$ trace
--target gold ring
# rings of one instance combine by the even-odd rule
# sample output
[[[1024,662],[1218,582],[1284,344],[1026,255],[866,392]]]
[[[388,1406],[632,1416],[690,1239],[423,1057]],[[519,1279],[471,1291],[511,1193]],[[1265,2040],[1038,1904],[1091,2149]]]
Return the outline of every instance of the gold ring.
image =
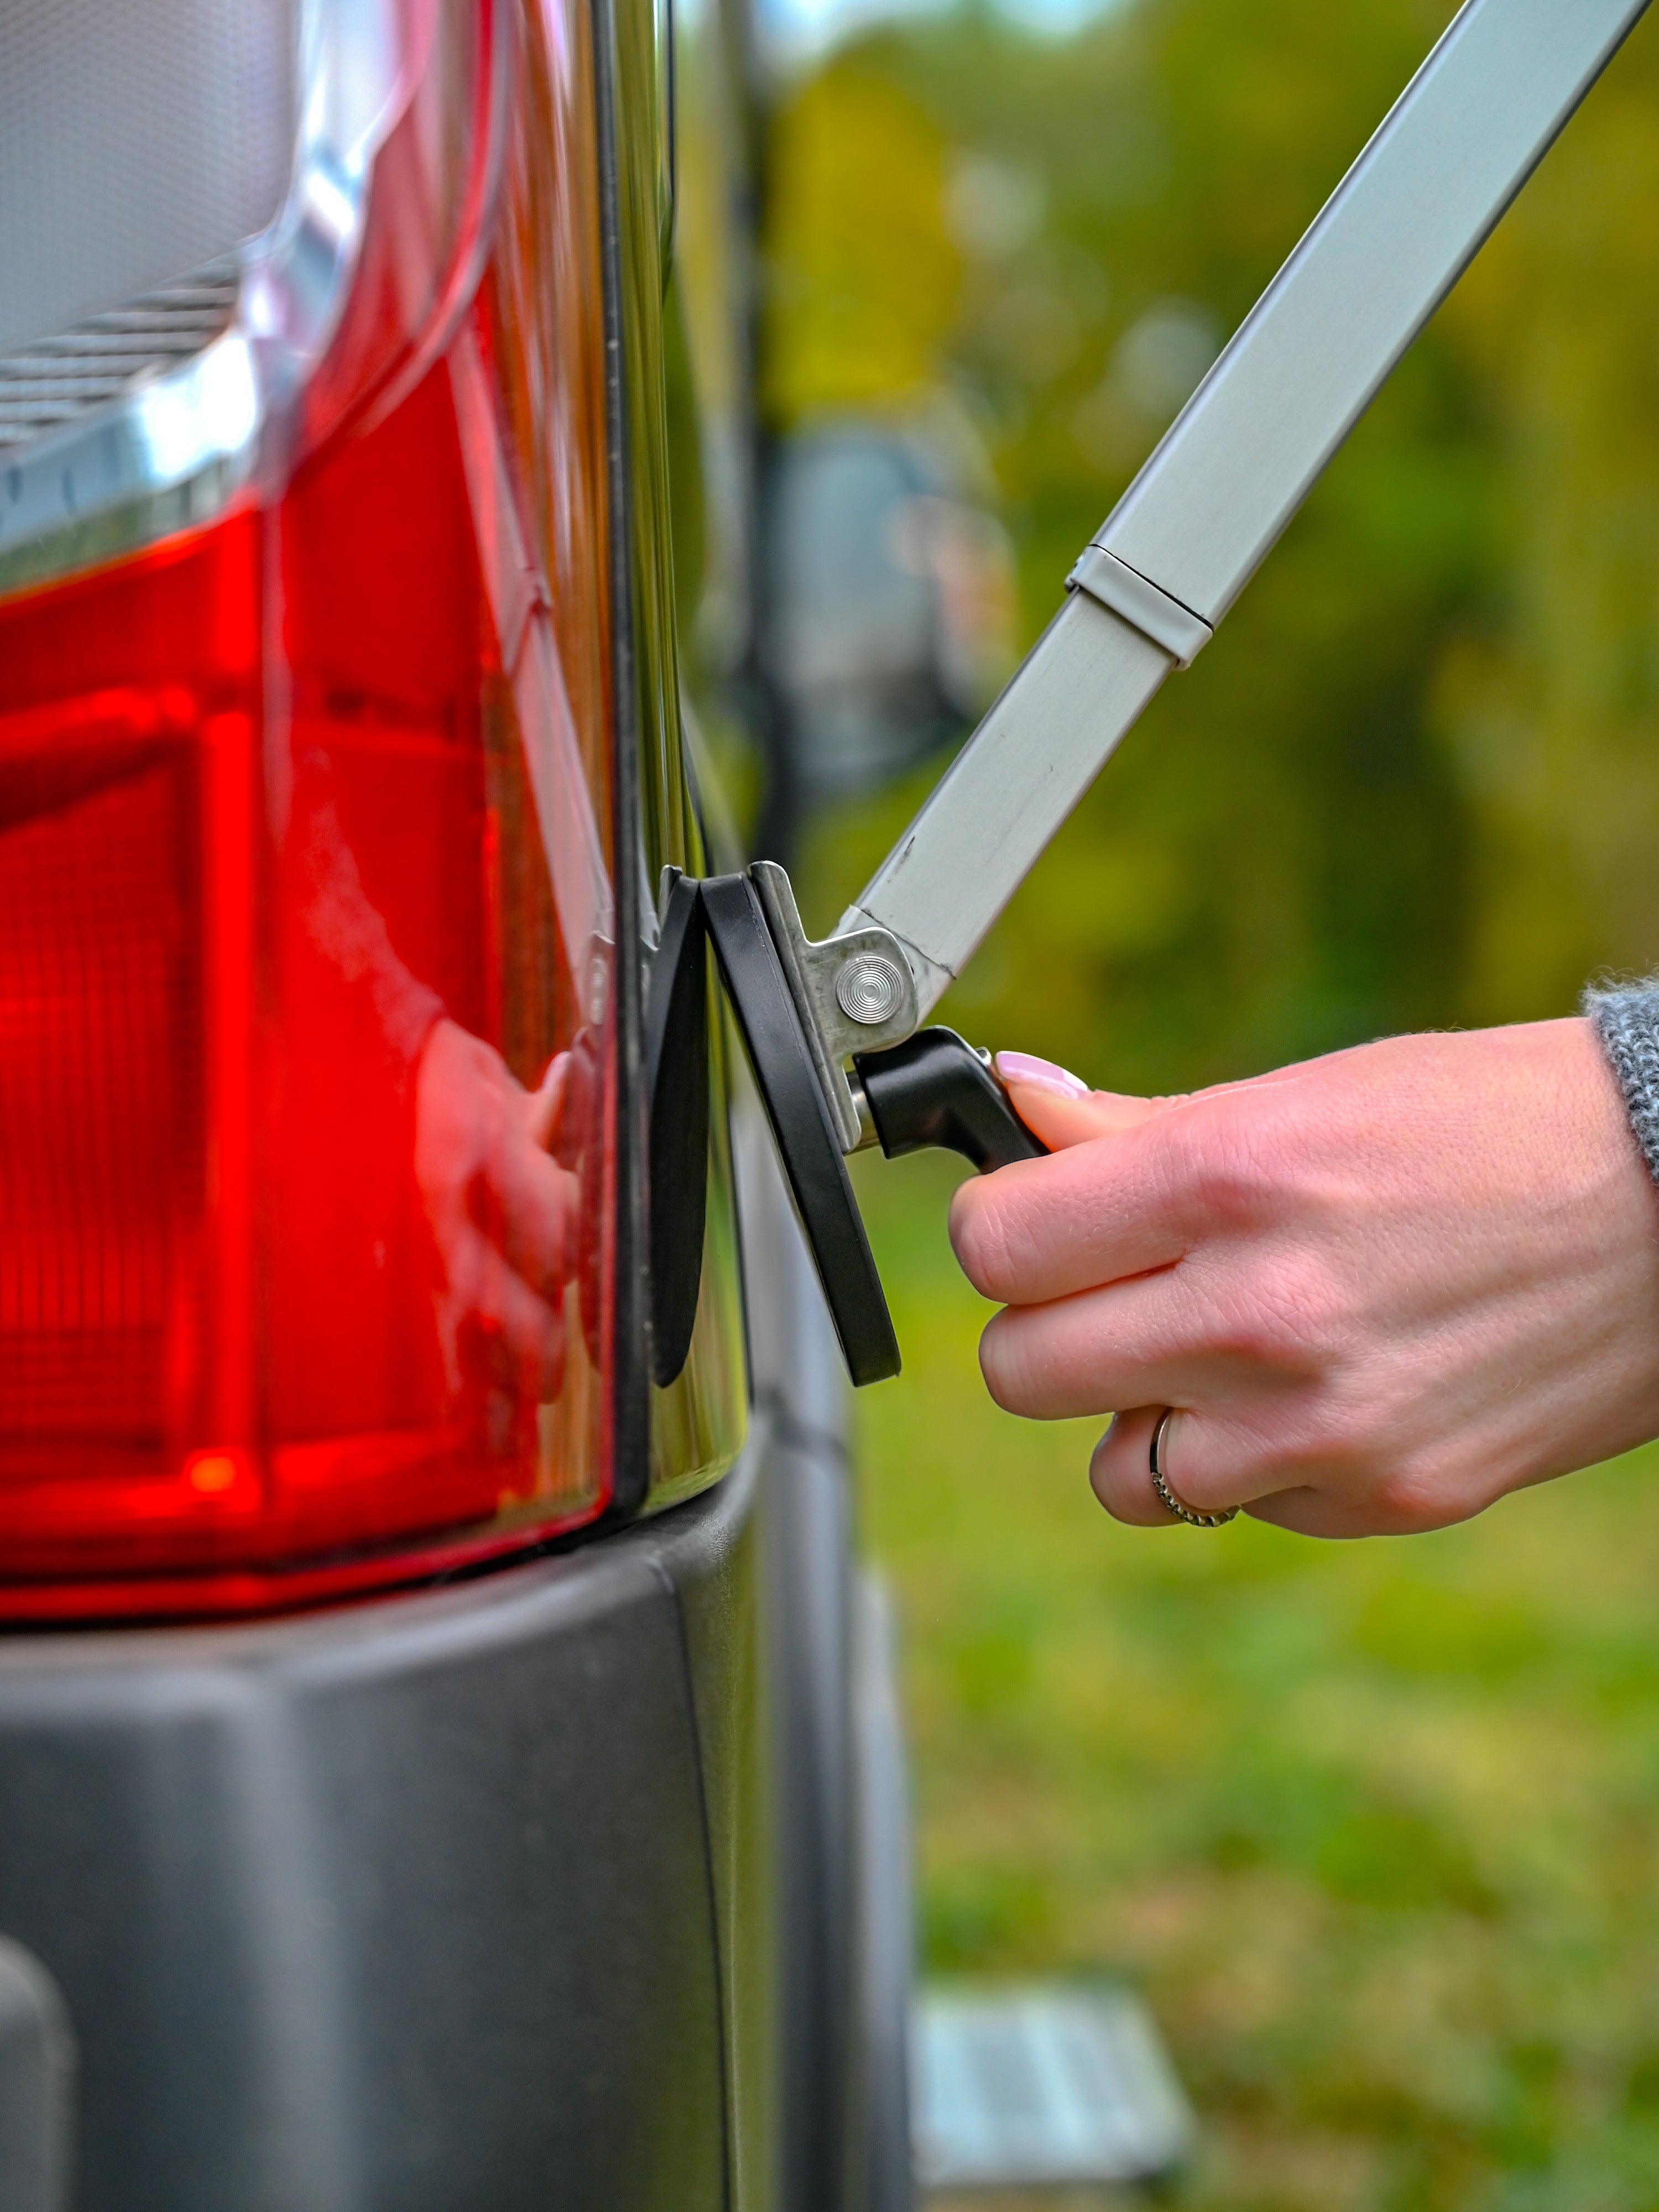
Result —
[[[1165,1407],[1152,1433],[1149,1458],[1152,1487],[1161,1504],[1171,1516],[1197,1528],[1212,1528],[1224,1526],[1236,1517],[1239,1510],[1237,1506],[1218,1512],[1201,1512],[1188,1506],[1176,1495],[1168,1483],[1158,1456],[1167,1425],[1176,1408]]]

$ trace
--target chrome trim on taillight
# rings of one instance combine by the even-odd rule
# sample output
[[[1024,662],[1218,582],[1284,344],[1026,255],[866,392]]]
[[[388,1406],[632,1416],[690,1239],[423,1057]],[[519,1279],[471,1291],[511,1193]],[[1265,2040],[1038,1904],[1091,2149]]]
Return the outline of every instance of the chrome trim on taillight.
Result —
[[[200,272],[47,338],[34,341],[0,356],[0,448],[32,442],[119,397],[141,375],[162,373],[191,359],[229,325],[241,288],[241,266],[234,261]]]
[[[429,27],[430,8],[390,0],[304,0],[301,36],[300,124],[292,186],[279,216],[228,268],[202,274],[0,360],[0,593],[52,580],[210,520],[255,479],[340,319],[363,235],[373,161],[405,103],[412,17]],[[189,359],[169,367],[189,341]]]

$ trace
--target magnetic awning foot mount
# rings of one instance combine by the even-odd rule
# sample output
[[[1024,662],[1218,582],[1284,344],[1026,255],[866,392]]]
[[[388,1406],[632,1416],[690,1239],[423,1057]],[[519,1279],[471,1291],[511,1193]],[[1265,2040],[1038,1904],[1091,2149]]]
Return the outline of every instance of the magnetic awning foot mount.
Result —
[[[701,1238],[702,1213],[690,1190],[679,1123],[687,1105],[674,1076],[691,1006],[706,994],[704,938],[711,940],[854,1383],[859,1387],[899,1373],[897,1340],[845,1163],[845,1154],[876,1143],[891,1158],[931,1146],[960,1152],[981,1171],[1046,1151],[1016,1115],[987,1060],[946,1028],[914,1031],[917,1008],[908,966],[884,930],[853,932],[821,947],[805,940],[785,871],[763,861],[745,872],[696,881],[670,871],[647,1022],[652,1165],[664,1178],[653,1191],[653,1254],[667,1277],[657,1297],[657,1379],[669,1381],[683,1363],[690,1331],[684,1285]]]

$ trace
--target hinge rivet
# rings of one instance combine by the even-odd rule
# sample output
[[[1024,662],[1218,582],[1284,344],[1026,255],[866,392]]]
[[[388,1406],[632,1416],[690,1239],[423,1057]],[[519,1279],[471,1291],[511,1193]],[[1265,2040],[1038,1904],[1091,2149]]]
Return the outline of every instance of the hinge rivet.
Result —
[[[873,1027],[886,1022],[899,1010],[903,1000],[903,978],[892,963],[877,953],[860,953],[847,962],[836,979],[836,1002],[848,1019],[862,1026]]]

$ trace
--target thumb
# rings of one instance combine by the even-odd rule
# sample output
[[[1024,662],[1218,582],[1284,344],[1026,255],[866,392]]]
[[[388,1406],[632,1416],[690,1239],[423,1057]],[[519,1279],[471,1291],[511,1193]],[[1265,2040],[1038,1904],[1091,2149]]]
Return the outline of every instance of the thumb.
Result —
[[[997,1053],[994,1066],[1018,1116],[1052,1152],[1137,1127],[1172,1102],[1091,1091],[1076,1075],[1046,1060],[1016,1051]]]

